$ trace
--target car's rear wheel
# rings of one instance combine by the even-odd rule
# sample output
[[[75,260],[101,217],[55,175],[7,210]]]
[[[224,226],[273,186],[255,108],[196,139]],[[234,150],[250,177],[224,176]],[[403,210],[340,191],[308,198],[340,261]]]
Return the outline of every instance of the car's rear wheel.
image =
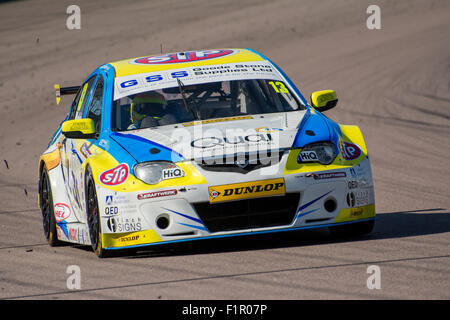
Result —
[[[374,220],[367,220],[369,221],[365,221],[348,224],[341,225],[329,227],[330,232],[333,236],[338,237],[350,237],[359,236],[370,233],[373,230],[375,222]]]
[[[46,239],[50,246],[56,246],[61,244],[62,242],[58,240],[56,228],[56,220],[54,214],[54,208],[50,181],[47,169],[44,164],[41,174],[40,179],[40,183],[39,202],[42,215],[42,221],[44,233]]]
[[[86,198],[87,218],[90,237],[91,243],[93,250],[98,257],[102,258],[107,256],[107,251],[103,248],[100,218],[100,215],[98,207],[98,201],[94,179],[89,167],[86,174]]]

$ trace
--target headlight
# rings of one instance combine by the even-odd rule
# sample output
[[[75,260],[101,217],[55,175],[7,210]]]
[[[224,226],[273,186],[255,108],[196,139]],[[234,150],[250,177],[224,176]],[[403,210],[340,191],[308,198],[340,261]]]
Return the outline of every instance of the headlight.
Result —
[[[298,163],[309,162],[318,162],[326,165],[332,163],[337,155],[336,149],[333,143],[327,142],[319,142],[321,143],[316,143],[308,145],[303,148],[299,154],[298,159],[297,158]]]
[[[156,184],[162,181],[162,180],[176,178],[184,176],[184,171],[174,164],[170,162],[156,161],[152,162],[148,162],[137,164],[134,168],[134,172],[136,177],[144,182],[148,184]]]

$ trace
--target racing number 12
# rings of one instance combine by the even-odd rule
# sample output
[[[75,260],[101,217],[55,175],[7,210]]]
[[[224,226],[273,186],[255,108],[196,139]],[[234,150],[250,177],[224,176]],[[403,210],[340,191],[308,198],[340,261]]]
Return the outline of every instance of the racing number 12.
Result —
[[[284,83],[283,83],[279,81],[273,82],[275,81],[269,81],[268,83],[272,86],[275,91],[275,92],[280,93],[289,93],[288,89],[285,87]]]

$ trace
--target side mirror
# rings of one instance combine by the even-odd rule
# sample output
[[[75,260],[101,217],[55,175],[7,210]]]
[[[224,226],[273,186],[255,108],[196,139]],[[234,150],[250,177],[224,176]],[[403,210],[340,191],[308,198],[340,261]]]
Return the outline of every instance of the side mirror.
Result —
[[[62,125],[62,132],[65,137],[73,139],[93,139],[97,137],[96,131],[95,129],[95,125],[92,119],[87,118],[85,119],[78,119],[65,121]]]
[[[333,90],[323,90],[321,91],[316,91],[312,93],[311,98],[311,104],[313,108],[321,112],[328,110],[336,106],[337,105],[338,99],[335,91]]]

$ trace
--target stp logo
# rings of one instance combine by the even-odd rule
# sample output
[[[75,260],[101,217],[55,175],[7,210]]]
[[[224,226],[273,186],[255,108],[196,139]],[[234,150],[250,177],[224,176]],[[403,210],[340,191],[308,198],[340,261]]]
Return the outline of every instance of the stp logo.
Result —
[[[121,164],[116,167],[103,172],[99,177],[100,182],[105,185],[109,186],[113,186],[121,184],[127,180],[129,172],[129,168],[127,164]]]
[[[210,196],[214,199],[221,194],[217,191],[213,190],[212,190],[210,194]]]
[[[361,149],[356,145],[355,144],[343,141],[341,141],[340,146],[340,150],[342,155],[345,160],[352,160],[358,158],[361,154]]]
[[[203,60],[216,58],[224,56],[235,53],[235,50],[212,50],[196,51],[192,51],[173,53],[159,56],[155,56],[145,57],[136,59],[131,63],[140,64],[165,64],[176,63],[191,62]]]
[[[58,203],[54,205],[54,210],[55,220],[58,222],[60,222],[66,219],[70,216],[71,212],[70,207],[67,205],[63,203]]]

